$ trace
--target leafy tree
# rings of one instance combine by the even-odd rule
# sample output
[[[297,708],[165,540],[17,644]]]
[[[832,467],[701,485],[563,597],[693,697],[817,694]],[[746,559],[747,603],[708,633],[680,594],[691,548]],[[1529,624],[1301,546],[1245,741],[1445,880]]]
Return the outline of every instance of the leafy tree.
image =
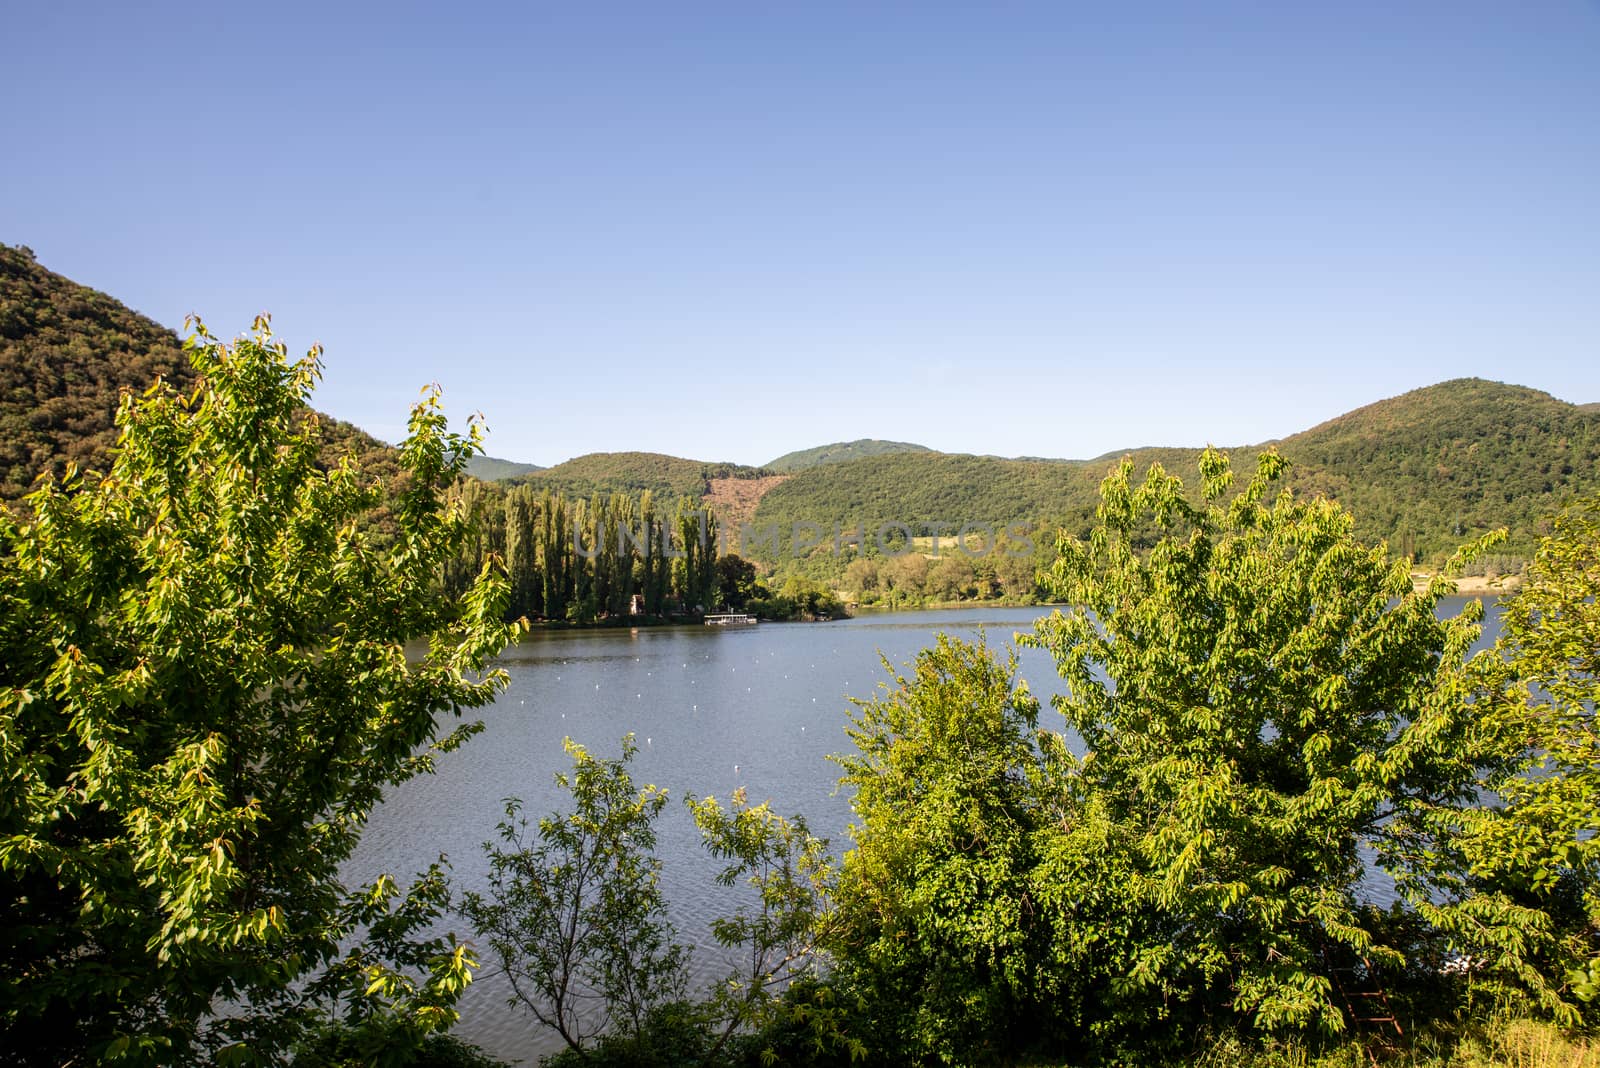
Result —
[[[744,608],[757,589],[757,572],[754,564],[735,554],[719,557],[716,564],[716,579],[718,587],[717,601],[720,607],[736,611]]]
[[[619,759],[598,759],[569,739],[565,746],[575,766],[556,780],[573,795],[573,811],[544,817],[533,830],[515,798],[506,802],[506,818],[497,826],[502,844],[485,844],[491,867],[487,893],[464,893],[460,910],[499,958],[513,991],[512,1004],[520,1004],[576,1051],[583,1051],[597,1036],[622,1032],[635,1039],[645,1035],[650,1014],[682,996],[686,982],[686,949],[675,942],[659,886],[660,863],[654,856],[654,821],[667,802],[667,793],[651,785],[636,791],[626,765],[638,749],[630,733]]]
[[[787,1000],[774,996],[798,978],[816,979],[821,948],[832,936],[836,917],[830,907],[835,887],[835,869],[824,840],[811,835],[803,817],[784,818],[772,811],[768,803],[750,806],[742,788],[735,791],[726,810],[714,797],[685,799],[709,853],[726,864],[716,880],[727,888],[743,882],[753,894],[754,902],[712,922],[713,935],[723,947],[740,950],[739,968],[714,987],[699,1013],[709,1022],[712,1039],[702,1059],[710,1064],[737,1033],[750,1029],[762,1030],[797,1020],[808,1025],[813,1045],[823,1049],[841,1045],[853,1058],[866,1053],[860,1042],[840,1032],[832,1014],[806,1004],[805,999]]]
[[[1600,736],[1594,719],[1600,692],[1600,501],[1592,498],[1566,508],[1540,544],[1524,585],[1502,612],[1502,635],[1494,651],[1479,658],[1484,696],[1477,708],[1484,774],[1480,803],[1435,811],[1441,862],[1410,890],[1420,911],[1450,937],[1466,958],[1475,983],[1501,999],[1527,1000],[1568,1027],[1582,1023],[1582,1003],[1594,1001],[1600,977]]]
[[[1048,586],[1070,609],[1041,621],[1030,640],[1053,653],[1067,690],[1056,702],[1067,731],[1039,731],[1032,697],[985,649],[942,638],[883,697],[860,707],[843,781],[856,789],[856,847],[842,867],[837,974],[843,990],[863,998],[880,1052],[913,1060],[996,1060],[1083,1043],[1138,1060],[1162,1037],[1180,1051],[1197,1027],[1338,1033],[1348,1026],[1333,970],[1364,958],[1380,968],[1405,964],[1401,934],[1418,916],[1382,917],[1361,896],[1367,857],[1374,855],[1408,886],[1434,877],[1449,844],[1439,816],[1472,806],[1485,749],[1473,700],[1478,670],[1467,661],[1481,607],[1446,621],[1434,612],[1449,583],[1414,591],[1406,564],[1357,539],[1352,518],[1332,503],[1269,493],[1283,461],[1268,452],[1245,487],[1235,490],[1225,457],[1206,451],[1198,505],[1157,465],[1138,483],[1128,462],[1104,482],[1098,524],[1087,541],[1063,534]]]
[[[1115,981],[1107,1011],[1127,1021],[1187,1005],[1194,1011],[1228,1010],[1259,1028],[1342,1030],[1347,1024],[1330,979],[1331,962],[1343,954],[1395,966],[1403,961],[1359,903],[1364,849],[1400,875],[1429,863],[1429,812],[1472,799],[1470,677],[1464,666],[1482,606],[1451,620],[1438,620],[1434,609],[1447,583],[1414,592],[1406,564],[1356,539],[1352,517],[1330,501],[1266,496],[1284,463],[1269,451],[1243,490],[1222,504],[1232,478],[1226,458],[1209,449],[1200,458],[1203,505],[1193,505],[1158,465],[1136,486],[1128,461],[1103,484],[1099,526],[1087,543],[1063,537],[1050,591],[1073,608],[1040,621],[1036,641],[1052,651],[1068,690],[1055,704],[1088,750],[1080,759],[1061,751],[1059,799],[1078,838],[1052,850],[1038,877],[1064,911],[1076,900],[1102,902],[1101,932],[1116,931],[1092,966]],[[1084,930],[1082,916],[1063,911],[1057,946]],[[1134,535],[1151,522],[1159,535],[1148,554],[1135,553]]]
[[[849,732],[857,753],[836,758],[843,769],[842,783],[854,789],[854,849],[845,856],[840,876],[838,930],[834,940],[839,980],[870,1004],[879,1054],[899,1052],[914,1059],[993,1059],[1020,1046],[1046,1013],[1030,1012],[1038,925],[1029,892],[1045,767],[1034,741],[1039,705],[1015,679],[1016,662],[997,663],[986,648],[940,635],[934,648],[919,653],[910,676],[893,675],[894,685],[877,700],[860,703]]]
[[[846,587],[860,595],[868,595],[876,592],[879,586],[880,576],[879,560],[872,558],[861,557],[851,561],[845,568],[844,581]]]
[[[629,734],[618,759],[600,759],[568,740],[574,770],[556,779],[572,795],[571,811],[549,815],[532,829],[515,799],[508,801],[498,844],[485,844],[491,865],[487,891],[464,893],[459,910],[491,944],[513,987],[513,999],[561,1036],[569,1048],[555,1063],[658,1064],[715,1064],[735,1039],[748,1040],[750,1031],[783,1024],[806,1033],[811,1043],[852,1049],[851,1041],[834,1026],[837,1015],[805,998],[781,996],[795,979],[815,980],[819,940],[826,938],[834,869],[824,841],[811,835],[802,818],[786,819],[736,793],[726,809],[713,797],[685,800],[709,853],[726,863],[717,880],[723,887],[744,884],[744,904],[711,925],[719,945],[739,950],[737,967],[699,1001],[688,998],[688,954],[665,915],[654,826],[668,799],[655,785],[636,790],[628,766],[638,748]]]
[[[4,1045],[20,1063],[272,1063],[320,1005],[343,996],[356,1016],[386,1015],[418,1035],[449,1026],[473,959],[447,940],[418,948],[409,938],[436,909],[431,872],[417,897],[402,901],[390,881],[348,894],[337,875],[384,788],[431,769],[434,754],[457,747],[478,725],[443,730],[442,718],[490,702],[504,678],[482,668],[514,633],[501,620],[506,583],[489,565],[457,603],[438,596],[438,576],[469,534],[460,510],[442,499],[479,440],[449,433],[434,392],[413,409],[393,509],[396,539],[380,550],[358,524],[381,500],[349,460],[328,471],[318,465],[319,426],[307,407],[321,354],[291,362],[262,317],[251,336],[224,345],[197,323],[185,347],[199,379],[186,395],[159,384],[118,410],[118,447],[109,475],[46,480],[29,499],[30,519],[0,512],[0,1017]],[[363,927],[382,927],[384,935],[340,956]],[[425,654],[408,658],[407,642],[431,635]]]
[[[536,545],[534,513],[537,506],[532,490],[526,487],[515,487],[505,495],[503,524],[504,534],[504,560],[510,588],[507,613],[519,617],[538,614],[542,591],[536,565]]]

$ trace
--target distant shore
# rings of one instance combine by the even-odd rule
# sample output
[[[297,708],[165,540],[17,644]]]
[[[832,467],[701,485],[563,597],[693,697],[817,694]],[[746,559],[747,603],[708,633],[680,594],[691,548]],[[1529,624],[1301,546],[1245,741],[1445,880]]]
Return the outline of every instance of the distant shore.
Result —
[[[1453,580],[1459,594],[1469,595],[1509,594],[1516,591],[1522,583],[1522,578],[1519,574],[1490,578],[1486,576],[1462,576]],[[1425,589],[1434,576],[1431,572],[1413,571],[1412,576],[1414,587],[1419,590]]]

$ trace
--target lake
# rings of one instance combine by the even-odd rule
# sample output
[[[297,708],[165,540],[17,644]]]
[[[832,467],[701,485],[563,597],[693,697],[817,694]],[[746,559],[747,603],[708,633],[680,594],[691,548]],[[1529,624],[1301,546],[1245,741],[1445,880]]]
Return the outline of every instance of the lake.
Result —
[[[1000,647],[1049,609],[981,607],[956,610],[874,613],[829,623],[723,628],[696,626],[535,632],[501,659],[511,683],[494,705],[479,712],[486,729],[460,750],[440,757],[437,772],[394,789],[371,821],[344,875],[352,883],[387,871],[403,879],[448,853],[458,888],[483,888],[488,871],[481,844],[492,837],[506,797],[522,797],[531,820],[566,805],[552,776],[570,766],[561,744],[567,736],[601,756],[617,756],[623,734],[633,732],[640,749],[631,769],[636,783],[661,785],[673,794],[658,830],[664,887],[681,940],[697,944],[698,977],[714,977],[721,959],[706,924],[728,906],[729,892],[711,882],[718,865],[706,858],[681,800],[686,793],[722,797],[743,786],[752,802],[770,799],[779,813],[804,813],[814,833],[830,838],[836,855],[848,846],[849,798],[834,791],[838,772],[827,756],[851,748],[844,730],[851,697],[866,698],[889,679],[879,658],[904,666],[941,631],[971,638],[984,630],[992,647]],[[507,989],[482,946],[484,969],[463,1000],[457,1034],[499,1057],[531,1060],[560,1046],[522,1010],[506,1006]],[[1062,685],[1046,652],[1023,650],[1019,672],[1044,704],[1043,725],[1060,723],[1046,702]],[[1489,602],[1481,647],[1498,631],[1498,607]],[[1447,615],[1459,612],[1468,599],[1456,597],[1441,605]]]

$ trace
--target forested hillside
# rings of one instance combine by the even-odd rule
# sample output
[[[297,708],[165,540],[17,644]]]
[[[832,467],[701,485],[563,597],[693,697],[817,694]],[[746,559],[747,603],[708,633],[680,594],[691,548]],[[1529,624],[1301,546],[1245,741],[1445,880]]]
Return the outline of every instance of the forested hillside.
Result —
[[[1600,489],[1600,404],[1574,405],[1530,388],[1462,378],[1378,402],[1272,444],[1292,463],[1286,481],[1300,491],[1332,496],[1355,512],[1362,537],[1382,539],[1423,561],[1440,559],[1462,540],[1504,524],[1512,531],[1506,551],[1526,556],[1547,517],[1571,497]],[[888,523],[910,524],[921,533],[935,524],[1046,522],[1081,525],[1092,511],[1099,482],[1124,454],[1117,451],[1089,461],[1017,460],[938,453],[914,444],[865,439],[786,454],[764,468],[638,452],[603,452],[581,456],[547,469],[479,457],[475,473],[576,499],[649,492],[663,504],[705,500],[719,484],[731,530],[747,518],[788,531],[797,523],[871,532]],[[159,375],[182,388],[194,380],[175,333],[102,294],[40,267],[29,250],[0,245],[0,499],[17,499],[40,472],[73,463],[104,468],[118,398],[124,390],[143,390]],[[393,450],[354,427],[323,416],[328,458],[353,450],[370,471],[393,473]],[[1195,486],[1193,450],[1147,447],[1129,452],[1140,470],[1157,460]],[[749,481],[748,492],[729,492],[726,480]],[[1245,445],[1231,451],[1248,456],[1265,446]]]
[[[76,283],[39,265],[29,249],[0,244],[0,501],[16,500],[47,469],[59,475],[69,461],[85,469],[105,469],[115,436],[114,416],[123,391],[144,392],[159,376],[182,390],[194,385],[195,375],[174,332],[102,293]],[[386,477],[398,471],[393,449],[353,426],[322,415],[325,452],[330,458],[353,450],[366,470]]]
[[[1085,465],[924,452],[888,454],[801,471],[765,495],[754,515],[756,524],[776,523],[784,531],[801,522],[818,524],[831,532],[835,527],[872,533],[885,524],[905,523],[921,534],[923,524],[977,522],[1001,524],[1035,518],[1064,516],[1070,512],[1092,508],[1100,475]]]
[[[194,377],[173,333],[105,295],[50,272],[36,263],[30,250],[0,244],[0,496],[10,499],[20,496],[37,475],[50,468],[58,472],[68,460],[83,466],[102,466],[113,437],[113,417],[121,388],[145,389],[158,375],[182,387]]]
[[[647,452],[603,452],[583,455],[542,470],[517,477],[511,481],[557,492],[572,497],[587,497],[596,494],[653,492],[659,499],[699,498],[708,492],[710,480],[725,478],[758,478],[771,473],[762,469],[729,463],[712,463]]]
[[[1354,512],[1362,536],[1387,538],[1397,548],[1431,558],[1448,552],[1465,537],[1504,525],[1510,528],[1510,550],[1529,556],[1537,534],[1547,533],[1546,520],[1573,497],[1600,489],[1600,412],[1565,402],[1540,391],[1478,379],[1458,379],[1420,389],[1363,407],[1280,442],[1281,451],[1294,463],[1289,484],[1332,496]]]
[[[544,470],[540,465],[517,462],[489,456],[474,456],[468,461],[466,473],[477,479],[492,481],[508,479]]]
[[[1388,539],[1393,547],[1423,560],[1438,560],[1467,538],[1504,525],[1511,530],[1507,551],[1527,556],[1546,519],[1573,497],[1600,489],[1600,412],[1592,405],[1576,406],[1530,388],[1461,378],[1372,404],[1280,441],[1231,449],[1242,457],[1275,446],[1291,463],[1286,482],[1301,492],[1334,497],[1355,513],[1362,537]],[[786,529],[798,521],[872,530],[885,523],[976,522],[999,524],[1045,518],[1070,524],[1083,520],[1092,509],[1100,480],[1127,454],[1141,472],[1155,461],[1197,487],[1194,450],[1147,448],[1080,461],[1011,460],[935,453],[887,455],[801,471],[764,497],[754,518]]]
[[[766,466],[769,470],[779,473],[791,473],[813,467],[845,462],[866,457],[893,453],[916,452],[930,452],[929,448],[917,444],[874,439],[859,439],[854,441],[834,443],[788,453],[769,462]]]

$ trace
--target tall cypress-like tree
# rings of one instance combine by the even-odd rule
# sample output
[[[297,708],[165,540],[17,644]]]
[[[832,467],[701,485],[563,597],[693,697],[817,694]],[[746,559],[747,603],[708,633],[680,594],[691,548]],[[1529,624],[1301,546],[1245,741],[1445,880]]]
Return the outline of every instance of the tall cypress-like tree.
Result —
[[[540,581],[537,566],[534,495],[530,487],[514,487],[506,496],[504,507],[505,537],[506,541],[505,562],[511,589],[508,611],[513,617],[537,615],[538,589]]]

